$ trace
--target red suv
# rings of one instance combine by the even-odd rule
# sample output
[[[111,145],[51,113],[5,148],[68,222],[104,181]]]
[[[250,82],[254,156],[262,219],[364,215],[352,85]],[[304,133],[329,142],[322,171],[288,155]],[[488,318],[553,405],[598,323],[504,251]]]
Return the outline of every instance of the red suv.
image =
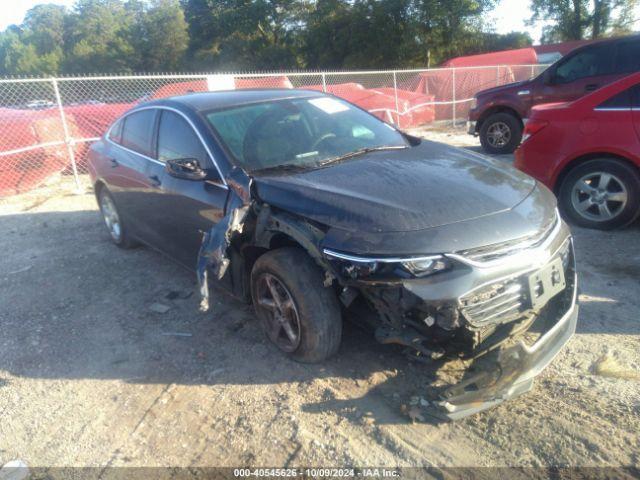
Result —
[[[504,154],[513,152],[520,143],[525,121],[531,107],[542,103],[563,102],[571,101],[629,74],[640,70],[640,35],[625,37],[595,42],[576,49],[558,61],[537,77],[527,81],[514,83],[481,91],[474,97],[474,105],[469,114],[469,133],[480,136],[481,144],[486,152],[494,154]]]
[[[555,191],[559,199],[559,205],[563,215],[577,225],[592,228],[609,229],[626,225],[634,221],[640,214],[640,73],[636,73],[571,103],[542,105],[534,107],[525,128],[522,145],[516,150],[515,167],[534,177]]]

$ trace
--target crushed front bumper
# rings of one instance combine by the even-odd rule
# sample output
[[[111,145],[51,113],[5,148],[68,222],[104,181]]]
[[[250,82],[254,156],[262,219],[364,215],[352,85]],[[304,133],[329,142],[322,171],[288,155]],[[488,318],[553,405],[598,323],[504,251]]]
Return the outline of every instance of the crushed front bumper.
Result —
[[[447,389],[443,394],[443,399],[436,403],[443,414],[451,420],[456,420],[490,408],[529,391],[533,386],[534,379],[555,357],[575,332],[579,307],[577,303],[577,279],[574,272],[572,299],[569,308],[558,321],[541,336],[533,345],[529,346],[522,341],[515,345],[501,351],[494,369],[486,370]]]

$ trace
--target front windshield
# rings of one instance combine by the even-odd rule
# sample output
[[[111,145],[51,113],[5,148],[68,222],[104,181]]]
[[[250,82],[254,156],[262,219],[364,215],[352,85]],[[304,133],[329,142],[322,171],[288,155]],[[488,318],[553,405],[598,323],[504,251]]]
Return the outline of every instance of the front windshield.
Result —
[[[207,119],[238,164],[247,171],[254,171],[278,168],[312,168],[360,151],[382,148],[400,148],[408,146],[408,142],[398,131],[367,113],[339,99],[331,97],[308,98],[276,100],[213,111],[206,114]]]

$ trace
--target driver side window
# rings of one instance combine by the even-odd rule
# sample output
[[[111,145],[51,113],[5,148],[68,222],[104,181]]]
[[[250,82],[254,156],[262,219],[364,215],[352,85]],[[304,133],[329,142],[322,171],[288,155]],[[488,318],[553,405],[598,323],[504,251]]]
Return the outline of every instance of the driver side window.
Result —
[[[563,84],[569,83],[584,78],[602,75],[612,74],[612,48],[608,45],[603,45],[581,51],[570,57],[558,65],[555,71],[555,75],[556,83]]]
[[[158,138],[157,159],[162,162],[170,160],[184,159],[188,158],[197,160],[203,168],[209,168],[211,165],[206,151],[200,140],[190,125],[176,113],[167,110],[163,110],[161,116],[158,134]]]

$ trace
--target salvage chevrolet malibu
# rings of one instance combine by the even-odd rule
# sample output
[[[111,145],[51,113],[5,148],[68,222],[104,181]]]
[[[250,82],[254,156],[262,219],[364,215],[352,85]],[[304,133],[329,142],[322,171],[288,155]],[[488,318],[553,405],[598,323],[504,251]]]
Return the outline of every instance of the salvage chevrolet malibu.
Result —
[[[409,136],[339,98],[304,90],[243,90],[189,95],[143,104],[123,115],[90,150],[89,165],[99,206],[113,241],[123,249],[140,242],[160,250],[197,273],[203,309],[207,310],[212,279],[252,304],[268,338],[282,351],[299,361],[318,362],[337,352],[340,345],[343,315],[368,324],[381,344],[402,344],[417,359],[433,362],[453,356],[471,359],[498,352],[495,367],[472,376],[444,391],[438,405],[449,418],[460,418],[531,389],[534,377],[549,363],[574,332],[577,318],[575,258],[569,230],[558,214],[553,194],[533,179],[508,166],[476,154]]]

